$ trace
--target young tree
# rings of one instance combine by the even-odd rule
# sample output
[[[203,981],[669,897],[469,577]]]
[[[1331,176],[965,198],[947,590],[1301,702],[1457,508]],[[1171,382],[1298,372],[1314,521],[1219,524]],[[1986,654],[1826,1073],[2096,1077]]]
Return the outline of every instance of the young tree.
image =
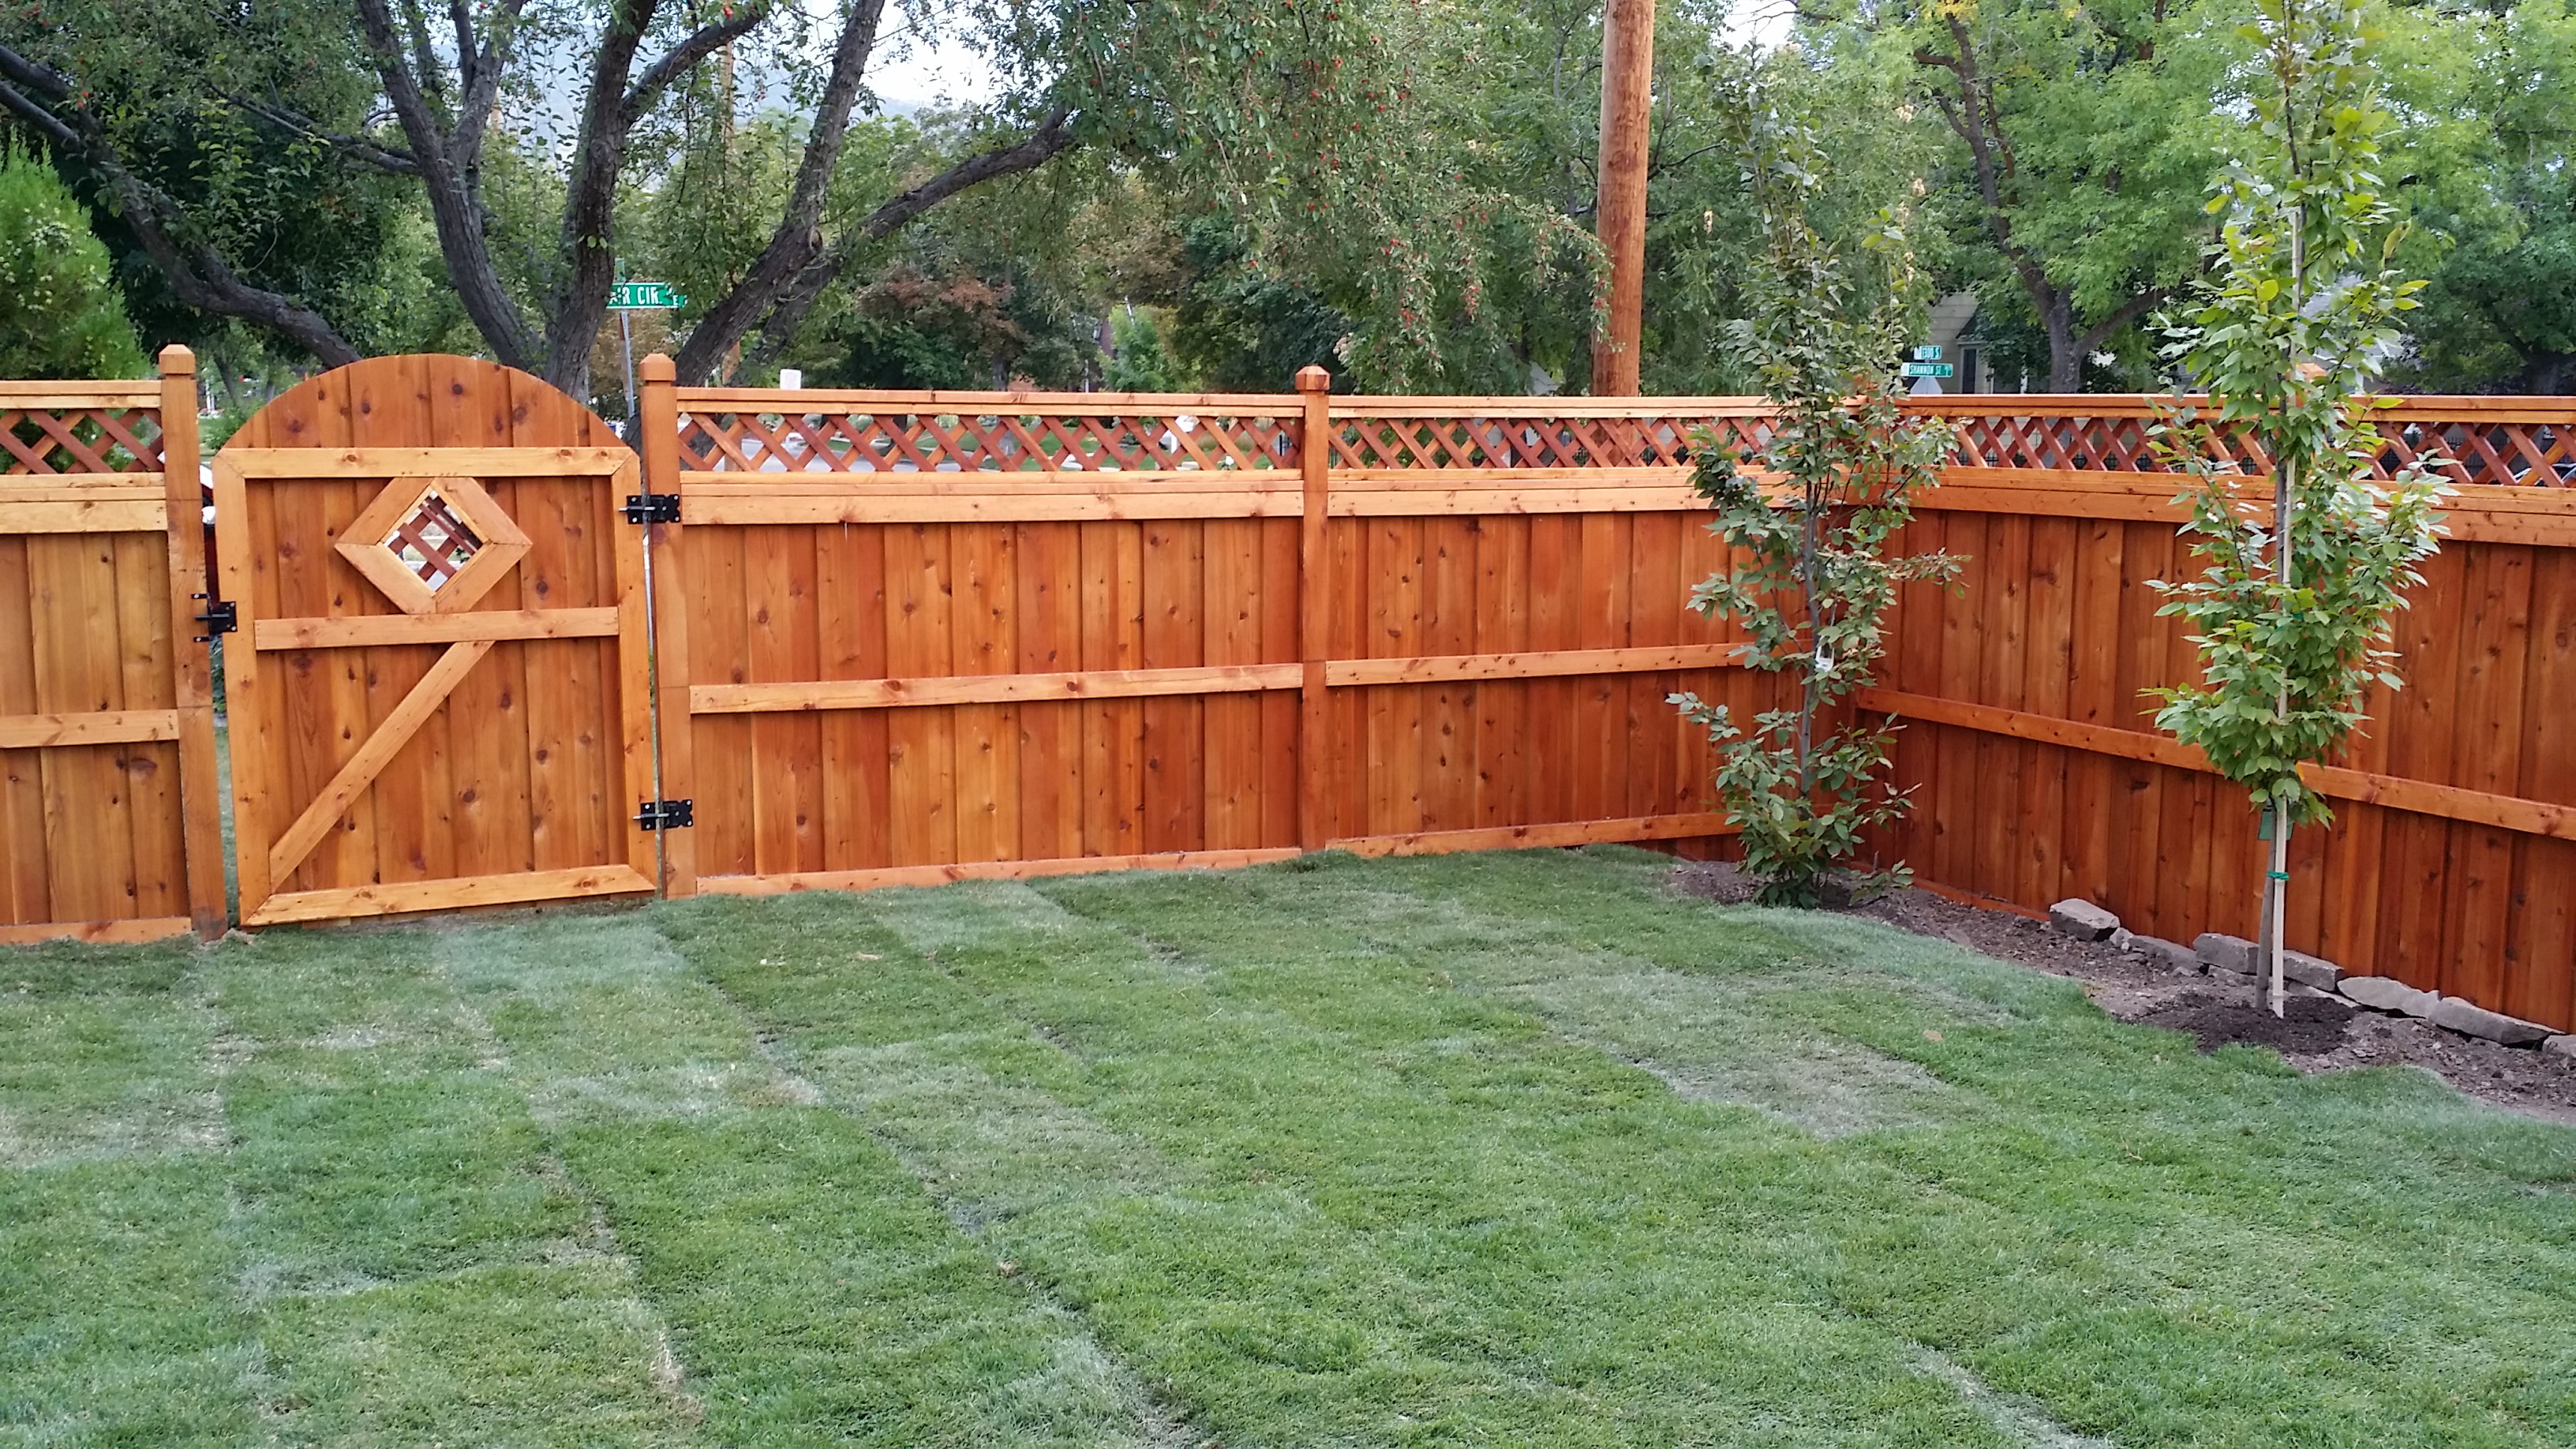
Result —
[[[1917,274],[1904,236],[1905,208],[1884,209],[1854,248],[1823,236],[1814,222],[1830,169],[1807,124],[1757,92],[1747,109],[1746,172],[1768,246],[1745,284],[1752,311],[1739,342],[1774,405],[1766,443],[1737,452],[1704,437],[1695,451],[1695,485],[1718,512],[1712,526],[1740,561],[1692,590],[1693,609],[1738,623],[1749,635],[1738,654],[1752,668],[1789,677],[1795,698],[1740,729],[1726,708],[1684,693],[1670,697],[1689,719],[1707,726],[1724,757],[1715,782],[1766,904],[1818,904],[1826,873],[1856,855],[1865,832],[1901,818],[1911,802],[1885,780],[1895,722],[1835,721],[1835,706],[1871,683],[1885,647],[1882,620],[1903,581],[1951,579],[1959,564],[1940,552],[1889,558],[1883,546],[1911,515],[1911,495],[1933,485],[1955,439],[1948,423],[1901,413],[1898,358],[1915,325]],[[1907,878],[1902,864],[1875,877],[1883,885]]]
[[[108,252],[92,231],[85,211],[45,160],[13,146],[0,149],[0,378],[121,378],[146,376],[148,369],[111,274]]]
[[[2212,274],[2181,318],[2168,321],[2169,351],[2211,395],[2206,409],[2169,402],[2157,431],[2163,456],[2193,477],[2192,550],[2208,566],[2201,580],[2156,586],[2171,599],[2161,611],[2190,621],[2202,660],[2202,681],[2163,690],[2158,722],[2249,792],[2271,839],[2262,928],[2269,961],[2268,1006],[2283,1011],[2281,955],[2289,837],[2295,825],[2330,820],[2326,802],[2299,777],[2300,765],[2330,757],[2363,720],[2364,691],[2374,678],[2396,688],[2391,621],[2422,560],[2438,547],[2440,483],[2424,463],[2381,485],[2369,476],[2383,452],[2368,388],[2396,342],[2396,323],[2422,286],[2390,265],[2401,231],[2374,175],[2389,117],[2378,105],[2369,56],[2374,34],[2347,0],[2257,0],[2258,19],[2246,32],[2261,48],[2264,69],[2239,157],[2221,176],[2208,209],[2225,217]],[[2270,498],[2251,491],[2239,451],[2250,446],[2272,469]]]

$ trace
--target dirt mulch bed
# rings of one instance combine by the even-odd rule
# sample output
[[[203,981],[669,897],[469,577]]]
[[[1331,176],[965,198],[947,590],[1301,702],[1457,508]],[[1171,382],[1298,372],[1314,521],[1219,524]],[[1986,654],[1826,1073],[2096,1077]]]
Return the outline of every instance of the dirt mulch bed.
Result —
[[[2079,982],[2098,1006],[2119,1019],[2170,1028],[2193,1036],[2205,1052],[2233,1042],[2270,1048],[2302,1071],[2317,1072],[2360,1066],[2414,1066],[2433,1072],[2467,1095],[2529,1115],[2576,1126],[2576,1059],[2464,1037],[2413,1018],[2370,1011],[2338,997],[2311,992],[2290,998],[2285,1019],[2258,1007],[2247,977],[2179,969],[2153,957],[2073,939],[2040,921],[2005,910],[1976,907],[1915,888],[1845,909],[1923,935],[1946,939],[1984,954]],[[1731,905],[1751,898],[1752,885],[1730,864],[1694,862],[1675,867],[1676,889]]]

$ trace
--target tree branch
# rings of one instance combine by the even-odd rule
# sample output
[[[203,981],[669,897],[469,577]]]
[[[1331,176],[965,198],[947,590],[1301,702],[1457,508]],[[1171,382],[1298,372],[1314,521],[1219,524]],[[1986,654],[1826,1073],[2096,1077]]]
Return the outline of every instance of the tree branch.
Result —
[[[860,231],[871,240],[884,238],[948,198],[981,183],[1005,175],[1031,170],[1077,143],[1069,127],[1074,114],[1063,106],[1051,111],[1031,135],[1011,145],[981,152],[878,207],[861,223]]]
[[[471,57],[470,69],[460,60],[464,97],[449,148],[451,163],[464,172],[476,195],[479,214],[479,160],[485,132],[507,70],[511,39],[526,0],[503,0],[492,8],[491,39],[478,49],[472,46],[472,19],[460,0],[451,0],[451,18],[459,28],[460,57]]]
[[[820,222],[826,190],[848,135],[850,119],[879,30],[884,0],[857,0],[845,20],[791,191],[770,240],[740,280],[700,318],[675,360],[680,379],[693,382],[711,375],[716,362],[739,342],[754,320],[774,308],[775,302],[825,247]]]
[[[1958,87],[1957,103],[1936,92],[1933,99],[1949,125],[1967,146],[1988,227],[1998,250],[2014,268],[2043,318],[2049,315],[2056,288],[2037,261],[2016,243],[2003,191],[2003,180],[1996,157],[1994,113],[1984,92],[1973,46],[1975,41],[1955,14],[1947,22],[1958,51],[1955,56],[1918,48],[1912,56],[1919,65],[1950,70]]]
[[[108,183],[115,209],[182,303],[201,311],[242,319],[274,330],[305,348],[329,367],[356,361],[359,355],[321,315],[292,298],[242,281],[214,245],[203,242],[184,243],[173,233],[183,229],[184,211],[173,199],[132,172],[92,116],[75,108],[68,120],[26,92],[60,103],[75,94],[73,78],[28,60],[9,47],[0,45],[0,105],[25,120],[61,149],[82,156]]]
[[[753,30],[770,16],[773,0],[753,0],[722,21],[702,27],[685,38],[638,76],[623,99],[623,113],[629,126],[639,122],[662,91],[721,48]]]
[[[254,97],[226,93],[224,100],[281,128],[326,144],[350,159],[383,172],[417,178],[423,174],[417,157],[405,150],[388,147],[368,137],[329,132],[301,114]]]
[[[1071,112],[1060,108],[1050,114],[1037,132],[1010,146],[990,149],[958,164],[876,209],[847,236],[803,267],[759,324],[760,341],[746,359],[763,364],[782,354],[821,292],[846,268],[860,242],[882,240],[945,199],[986,180],[1034,168],[1076,144],[1070,129]]]
[[[403,47],[385,0],[356,0],[363,35],[373,55],[379,78],[418,165],[450,278],[464,309],[502,364],[526,369],[542,343],[504,287],[489,251],[478,187],[481,124],[489,101],[470,106],[453,135],[443,129],[403,56]],[[518,9],[517,0],[498,7],[494,21],[503,34]],[[493,86],[493,67],[478,71],[478,79]]]
[[[633,124],[628,92],[635,59],[659,6],[659,0],[612,0],[593,55],[593,66],[581,108],[579,133],[572,156],[559,237],[560,284],[546,306],[543,376],[576,396],[587,392],[591,352],[605,315],[616,263],[612,237],[617,186]]]
[[[2105,339],[2140,317],[2167,298],[2169,290],[2161,286],[2151,286],[2115,310],[2080,336],[2076,342],[2077,351],[2088,354]]]
[[[443,73],[440,69],[429,35],[426,16],[418,0],[402,0],[402,17],[412,52],[412,63],[426,98],[434,108],[443,109],[448,101]],[[470,63],[471,50],[462,50],[460,54],[460,67]],[[453,116],[440,115],[441,124],[452,125]]]

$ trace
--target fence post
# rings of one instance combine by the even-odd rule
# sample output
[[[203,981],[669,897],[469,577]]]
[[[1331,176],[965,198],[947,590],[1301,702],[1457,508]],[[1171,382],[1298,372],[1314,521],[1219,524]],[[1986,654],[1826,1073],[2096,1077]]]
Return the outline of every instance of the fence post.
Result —
[[[1304,667],[1299,745],[1300,793],[1299,813],[1300,843],[1307,850],[1322,849],[1328,839],[1325,756],[1328,723],[1326,657],[1331,584],[1327,538],[1331,437],[1329,372],[1310,364],[1297,372],[1294,382],[1305,403],[1300,445],[1303,490],[1300,561],[1301,651]]]
[[[652,671],[662,796],[674,799],[694,798],[694,733],[691,713],[686,566],[681,523],[649,524],[646,536],[654,637]],[[637,422],[644,483],[647,492],[677,495],[681,490],[675,363],[658,351],[643,359],[638,367],[642,385]],[[696,895],[695,830],[677,829],[659,832],[663,852],[661,889],[666,898]]]
[[[220,794],[211,691],[211,648],[199,648],[197,637],[210,632],[197,616],[209,610],[213,592],[206,566],[198,417],[199,397],[192,351],[174,344],[160,352],[161,397],[159,411],[165,492],[174,706],[178,720],[179,780],[187,895],[192,926],[201,939],[222,935],[227,923]]]

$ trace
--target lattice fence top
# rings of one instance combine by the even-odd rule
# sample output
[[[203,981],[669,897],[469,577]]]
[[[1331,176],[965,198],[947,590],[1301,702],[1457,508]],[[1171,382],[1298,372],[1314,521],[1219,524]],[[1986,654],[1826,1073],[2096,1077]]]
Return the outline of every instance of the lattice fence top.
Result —
[[[692,411],[680,415],[681,467],[697,471],[791,473],[1267,470],[1297,467],[1297,427],[1287,418],[1180,411],[1105,415],[1046,412],[973,414],[836,411],[803,412]]]
[[[2425,403],[2413,403],[2378,422],[2382,446],[2371,473],[2385,479],[2426,456],[2454,485],[2576,486],[2576,423],[2463,416],[2445,418]],[[1966,412],[1956,402],[1941,409],[1958,427],[1954,466],[2008,469],[2165,473],[2177,470],[2151,446],[2153,418],[2130,407],[2100,415],[2015,416]],[[2249,474],[2268,473],[2268,461],[2248,439],[2221,439],[2222,453]]]
[[[0,448],[7,451],[0,473],[23,475],[127,474],[160,471],[163,465],[158,408],[149,407],[89,406],[22,406],[0,403]]]
[[[1288,398],[921,394],[918,404],[946,411],[898,412],[887,394],[847,394],[808,400],[796,394],[715,390],[688,396],[680,422],[681,466],[697,472],[803,473],[1247,470],[1295,468],[1299,463],[1296,400]],[[1761,399],[1511,399],[1336,397],[1332,403],[1329,463],[1346,471],[1648,469],[1682,466],[1707,433],[1733,448],[1759,447],[1769,435]],[[2171,473],[2152,440],[2156,401],[2139,397],[1968,395],[1914,401],[1908,410],[1948,418],[1958,429],[1953,466],[2054,472]],[[2408,398],[2383,415],[2375,475],[2385,477],[2426,456],[2456,485],[2576,486],[2576,411],[2562,417],[2542,400]],[[2251,475],[2268,473],[2268,462],[2248,439],[2218,441],[2219,455]]]
[[[2428,453],[2438,456],[2440,469],[2457,484],[2556,487],[2576,486],[2576,425],[2472,419],[2457,421],[2424,420],[2381,424],[2384,446],[2377,472],[2386,475]]]
[[[1752,415],[1488,416],[1470,415],[1337,417],[1331,441],[1331,466],[1356,470],[1469,469],[1657,468],[1684,465],[1706,431],[1713,431],[1723,447],[1757,446],[1768,437],[1767,418]]]

